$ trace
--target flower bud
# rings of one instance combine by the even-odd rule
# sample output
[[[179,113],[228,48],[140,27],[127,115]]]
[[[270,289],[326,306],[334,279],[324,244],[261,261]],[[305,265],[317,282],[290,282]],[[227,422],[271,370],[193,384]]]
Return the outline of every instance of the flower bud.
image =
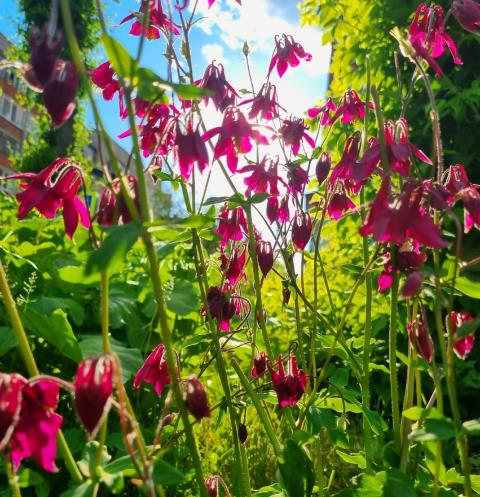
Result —
[[[105,355],[97,357],[90,357],[82,361],[78,367],[74,382],[75,394],[75,402],[76,408],[79,418],[89,434],[90,439],[94,437],[98,429],[105,414],[109,410],[113,388],[114,359],[109,355]]]
[[[480,33],[480,3],[474,0],[454,0],[451,9],[452,15],[463,28],[473,33]]]
[[[210,410],[206,393],[205,388],[196,375],[192,375],[187,378],[186,385],[186,391],[184,395],[184,400],[187,408],[194,417],[198,420],[200,420],[205,417],[210,417]]]
[[[274,258],[271,244],[269,241],[265,241],[259,240],[256,244],[256,252],[258,260],[258,263],[264,277],[266,276],[273,266]]]
[[[260,352],[253,360],[253,367],[251,373],[252,378],[257,378],[261,376],[265,373],[267,365],[267,358],[265,353],[264,352]]]
[[[31,53],[30,61],[36,81],[43,87],[51,78],[54,71],[56,62],[63,45],[63,35],[57,31],[52,37],[49,33],[48,23],[46,23],[41,32],[38,27],[32,26],[29,32],[30,51]]]
[[[293,220],[292,227],[292,241],[295,246],[298,250],[303,250],[307,244],[310,238],[312,229],[312,224],[311,219],[308,213],[302,212],[301,210],[297,210]]]
[[[247,428],[245,424],[241,423],[240,423],[238,427],[238,435],[239,439],[242,444],[247,440],[248,434]]]
[[[423,272],[419,271],[415,271],[410,273],[407,277],[404,285],[401,291],[402,297],[411,297],[415,296],[418,292],[424,280],[424,276]]]
[[[218,477],[214,476],[212,477],[207,477],[205,480],[205,485],[207,489],[208,495],[211,497],[218,497],[218,491],[219,481]]]
[[[417,319],[407,324],[407,328],[409,336],[410,342],[415,349],[427,362],[431,363],[433,358],[434,350],[434,344],[429,332],[424,322],[419,317]]]
[[[328,176],[331,166],[331,158],[329,152],[322,152],[322,153],[317,163],[316,168],[316,177],[319,184],[321,186]]]

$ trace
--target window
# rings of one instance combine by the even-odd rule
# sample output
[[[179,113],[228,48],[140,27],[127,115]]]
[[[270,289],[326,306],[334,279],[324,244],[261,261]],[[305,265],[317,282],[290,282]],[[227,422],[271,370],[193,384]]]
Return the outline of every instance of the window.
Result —
[[[0,153],[7,155],[19,152],[21,148],[21,145],[19,141],[12,137],[11,137],[0,130]]]

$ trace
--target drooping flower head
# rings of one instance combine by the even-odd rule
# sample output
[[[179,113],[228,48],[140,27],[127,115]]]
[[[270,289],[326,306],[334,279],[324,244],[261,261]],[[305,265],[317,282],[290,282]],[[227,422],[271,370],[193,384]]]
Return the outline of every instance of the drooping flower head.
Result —
[[[311,237],[312,227],[312,222],[309,214],[300,210],[297,210],[293,219],[292,226],[292,241],[295,247],[299,250],[303,250],[306,246]]]
[[[272,246],[269,241],[258,240],[255,245],[258,262],[258,264],[263,275],[265,277],[272,268],[274,263],[274,256]]]
[[[217,286],[213,286],[208,289],[207,296],[207,302],[208,310],[212,318],[216,320],[220,329],[227,332],[230,331],[230,321],[237,312],[237,305],[227,289],[222,289]],[[206,314],[206,308],[202,309],[202,314]]]
[[[310,147],[315,148],[315,141],[305,132],[308,128],[305,124],[304,119],[300,118],[296,119],[284,119],[280,128],[279,133],[286,146],[290,146],[293,154],[298,156],[303,138],[307,142]]]
[[[100,200],[97,215],[97,221],[102,226],[110,226],[119,222],[126,224],[132,221],[133,217],[121,193],[121,189],[120,184],[122,180],[117,178],[112,181],[110,185],[106,186],[103,191]],[[141,215],[140,199],[136,175],[129,175],[123,179],[128,193],[132,200],[139,214]]]
[[[305,51],[301,44],[295,41],[292,36],[284,34],[275,36],[275,50],[269,66],[268,75],[269,77],[274,67],[277,67],[278,76],[282,77],[286,71],[288,67],[298,67],[301,58],[308,62],[312,59],[312,55],[306,52]]]
[[[451,9],[452,15],[463,28],[473,33],[479,33],[480,29],[480,3],[475,0],[454,0]]]
[[[97,68],[86,72],[91,76],[92,83],[100,89],[102,90],[102,94],[104,99],[108,101],[112,100],[116,92],[119,91],[120,93],[120,88],[119,81],[115,78],[116,74],[114,70],[109,61],[107,61],[99,65]]]
[[[289,192],[293,195],[302,194],[305,188],[309,184],[308,172],[299,165],[291,163],[287,163],[288,177],[288,188]]]
[[[245,105],[251,103],[252,105],[248,115],[250,120],[256,120],[259,114],[263,120],[271,120],[279,116],[279,107],[276,86],[266,81],[262,86],[260,90],[253,98],[244,101],[239,105]]]
[[[329,125],[333,124],[341,116],[341,122],[345,124],[351,123],[357,120],[363,120],[365,116],[365,102],[363,102],[356,91],[349,88],[345,93],[342,99],[342,102],[331,119]],[[373,104],[370,102],[369,107],[373,109]]]
[[[307,378],[304,371],[298,369],[296,359],[294,356],[290,357],[288,370],[287,374],[285,371],[282,356],[280,355],[278,359],[278,369],[276,372],[270,364],[268,364],[268,368],[278,400],[280,409],[289,406],[295,406],[301,398],[306,388],[307,382]]]
[[[212,94],[203,97],[203,101],[207,104],[211,100],[218,111],[223,112],[227,107],[236,105],[238,94],[232,86],[226,79],[223,65],[221,63],[217,64],[213,61],[206,69],[202,79],[196,82],[196,86],[205,90],[209,90]]]
[[[49,25],[46,23],[41,31],[36,25],[31,27],[29,32],[30,56],[30,63],[36,79],[43,88],[51,78],[59,55],[63,45],[63,34],[59,31],[53,34],[49,32]]]
[[[348,137],[345,143],[342,156],[339,162],[334,168],[330,177],[329,184],[330,188],[334,190],[337,183],[341,183],[342,185],[349,193],[358,194],[364,182],[358,179],[357,178],[355,172],[358,162],[357,162],[360,146],[361,137],[359,133],[355,133]]]
[[[181,174],[184,179],[189,181],[195,162],[201,173],[208,166],[209,162],[208,152],[205,143],[200,134],[198,127],[194,130],[190,121],[188,123],[184,134],[182,131],[179,124],[177,122],[175,137],[175,153],[180,169]]]
[[[186,390],[184,396],[184,401],[186,406],[190,413],[194,416],[196,420],[200,420],[206,417],[210,417],[210,409],[205,389],[202,383],[196,375],[190,375],[186,381]]]
[[[345,213],[356,208],[355,204],[347,194],[342,181],[336,183],[334,194],[331,195],[327,208],[327,212],[330,218],[336,220],[340,219]]]
[[[3,451],[8,444],[18,421],[22,402],[22,391],[26,381],[24,377],[15,373],[10,374],[0,373],[0,451]]]
[[[224,248],[229,241],[239,241],[243,238],[243,234],[248,234],[248,228],[244,210],[240,207],[235,207],[233,210],[226,207],[219,213],[219,224],[215,232],[222,237],[220,244],[221,248]]]
[[[331,157],[329,152],[322,152],[317,162],[315,172],[317,180],[320,187],[327,178],[331,168]]]
[[[168,367],[165,355],[165,347],[161,342],[149,355],[141,367],[136,374],[132,385],[137,389],[139,389],[142,383],[152,384],[157,395],[160,397],[165,387],[171,383],[171,378],[168,371]]]
[[[253,366],[251,372],[251,376],[254,378],[258,378],[264,375],[266,371],[267,367],[267,358],[265,353],[261,351],[258,355],[253,358]]]
[[[333,100],[329,96],[324,105],[318,107],[314,107],[307,110],[307,114],[310,119],[316,119],[320,116],[319,122],[321,126],[331,125],[332,123],[330,116],[331,113],[335,113],[337,110],[337,106]]]
[[[421,357],[431,364],[434,354],[434,344],[426,324],[419,315],[414,321],[407,323],[407,328],[411,345]]]
[[[252,191],[255,193],[269,193],[272,195],[279,195],[278,182],[285,184],[282,178],[278,174],[278,168],[279,158],[273,159],[266,154],[259,163],[250,164],[238,170],[239,173],[251,172],[251,175],[244,179],[244,183],[247,187],[245,195],[248,196]]]
[[[450,321],[455,340],[453,348],[455,353],[459,359],[465,360],[472,350],[475,342],[475,333],[468,333],[462,336],[458,336],[459,330],[465,323],[474,321],[473,315],[465,311],[461,312],[452,311],[448,317]]]
[[[113,391],[114,375],[114,369],[115,365],[113,357],[109,355],[104,355],[97,357],[90,357],[84,360],[79,364],[74,381],[75,395],[75,404],[78,415],[90,438],[94,437],[104,417],[110,406],[111,396]]]
[[[220,270],[224,275],[225,279],[229,284],[232,289],[242,277],[245,277],[244,272],[246,261],[246,252],[247,254],[246,246],[241,245],[234,248],[229,256],[222,251],[220,258],[221,262]]]

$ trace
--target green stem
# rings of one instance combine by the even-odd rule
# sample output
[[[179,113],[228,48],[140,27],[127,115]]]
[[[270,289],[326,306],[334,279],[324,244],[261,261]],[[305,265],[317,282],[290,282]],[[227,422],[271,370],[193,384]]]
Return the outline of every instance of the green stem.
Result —
[[[111,352],[111,349],[109,335],[109,277],[107,271],[101,273],[101,323],[102,341],[103,353],[107,354]]]
[[[6,274],[0,260],[0,290],[7,312],[16,335],[21,356],[30,377],[32,377],[40,374],[31,349],[29,344],[28,339],[17,309],[15,302],[11,293]],[[77,484],[84,482],[82,476],[77,466],[73,456],[61,431],[58,432],[57,439],[57,443],[65,461],[65,465],[73,481]]]
[[[400,418],[398,382],[396,357],[397,351],[397,331],[398,309],[398,298],[399,282],[398,275],[394,272],[391,290],[390,313],[389,342],[389,366],[390,376],[391,396],[392,410],[393,428],[394,440],[397,451],[399,451],[401,447]],[[392,265],[395,266],[395,259],[392,254]]]
[[[18,482],[18,478],[14,471],[9,457],[5,453],[4,458],[4,463],[9,486],[11,491],[12,497],[22,497],[20,487]]]

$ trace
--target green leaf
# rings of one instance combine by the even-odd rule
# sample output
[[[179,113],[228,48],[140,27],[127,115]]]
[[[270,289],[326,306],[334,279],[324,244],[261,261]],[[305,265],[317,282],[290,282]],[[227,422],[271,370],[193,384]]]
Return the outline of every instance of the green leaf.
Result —
[[[290,439],[288,439],[285,444],[282,456],[283,462],[279,463],[277,474],[277,479],[281,486],[286,490],[289,497],[310,497],[312,493],[314,481],[313,469],[313,465],[306,453],[297,443]]]
[[[93,493],[94,487],[90,482],[86,482],[82,484],[66,491],[61,494],[60,493],[60,497],[93,497]]]
[[[190,281],[184,280],[176,280],[167,301],[167,308],[172,312],[178,315],[186,315],[194,311],[198,311],[199,307],[199,298],[196,289]]]
[[[40,296],[33,302],[29,304],[38,312],[48,315],[52,313],[57,309],[67,310],[70,317],[75,325],[80,326],[83,324],[85,317],[85,311],[82,305],[81,305],[75,300],[67,298]]]
[[[463,431],[465,432],[469,435],[480,435],[480,418],[477,418],[472,420],[466,421],[462,424]]]
[[[153,479],[154,483],[167,486],[172,485],[177,485],[183,483],[185,480],[185,475],[176,468],[165,461],[161,459],[154,462],[154,466],[153,473]]]
[[[447,440],[455,437],[459,434],[453,421],[446,418],[441,419],[426,419],[422,428],[414,431],[409,435],[409,440],[423,442]]]
[[[480,281],[475,281],[470,279],[466,277],[457,277],[455,281],[455,288],[464,294],[472,298],[476,299],[480,299]]]
[[[109,228],[108,235],[103,242],[100,248],[91,253],[88,259],[85,271],[87,276],[96,272],[100,273],[107,270],[112,273],[119,269],[125,258],[127,253],[135,243],[140,235],[142,230],[142,224],[133,222]]]
[[[97,273],[87,276],[82,266],[70,266],[65,266],[59,269],[58,270],[58,276],[63,282],[72,284],[89,285],[100,282],[100,275],[101,274]]]
[[[381,435],[384,430],[385,432],[388,428],[388,425],[378,413],[369,409],[366,405],[362,405],[362,410],[364,414],[366,419],[370,426],[373,432],[378,435]]]
[[[172,88],[179,97],[185,100],[193,100],[198,99],[204,96],[208,96],[213,93],[209,90],[201,88],[194,85],[184,84],[171,84]]]
[[[353,464],[357,466],[361,469],[365,469],[366,467],[366,460],[363,454],[359,453],[355,454],[348,454],[344,452],[337,450],[336,452],[341,459],[346,462],[350,464]]]
[[[465,336],[474,334],[477,330],[480,325],[480,318],[471,321],[467,321],[465,322],[457,329],[456,336],[458,338]]]
[[[13,329],[9,327],[4,326],[0,326],[0,357],[4,355],[19,344],[15,333]]]
[[[99,442],[95,441],[89,441],[85,446],[83,451],[82,458],[78,463],[78,467],[85,477],[90,478],[94,480],[98,479],[96,472],[97,462],[97,454],[99,446]],[[106,449],[105,446],[102,446],[102,451],[100,459],[98,462],[100,466],[104,466],[111,458]]]
[[[138,77],[137,86],[137,96],[145,100],[157,103],[169,103],[169,99],[166,90],[171,90],[171,85],[168,84],[156,75],[151,69],[145,68],[139,68],[137,72]]]
[[[134,80],[137,70],[137,65],[135,61],[121,43],[108,35],[102,35],[102,40],[108,59],[119,76],[122,78],[130,80]]]

